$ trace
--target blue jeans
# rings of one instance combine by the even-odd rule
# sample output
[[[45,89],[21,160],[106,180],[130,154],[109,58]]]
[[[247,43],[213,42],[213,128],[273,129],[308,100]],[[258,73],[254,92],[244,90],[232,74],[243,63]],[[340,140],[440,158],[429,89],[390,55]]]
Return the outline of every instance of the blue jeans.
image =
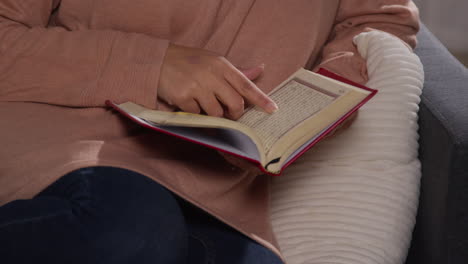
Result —
[[[108,167],[93,167],[74,171],[61,178],[31,200],[17,200],[0,207],[0,264],[42,263],[113,264],[127,263],[138,264],[177,264],[181,263],[198,264],[245,264],[249,263],[262,264],[282,264],[279,258],[267,249],[192,205],[178,198],[159,184],[144,176],[128,170]]]

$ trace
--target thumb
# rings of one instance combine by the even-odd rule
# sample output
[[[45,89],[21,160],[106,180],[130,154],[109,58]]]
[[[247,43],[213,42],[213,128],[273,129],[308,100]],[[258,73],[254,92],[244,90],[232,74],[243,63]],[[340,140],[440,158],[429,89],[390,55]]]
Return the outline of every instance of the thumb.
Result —
[[[266,65],[262,64],[261,65],[247,69],[240,69],[241,72],[250,80],[254,80],[256,79],[263,73],[265,66]]]

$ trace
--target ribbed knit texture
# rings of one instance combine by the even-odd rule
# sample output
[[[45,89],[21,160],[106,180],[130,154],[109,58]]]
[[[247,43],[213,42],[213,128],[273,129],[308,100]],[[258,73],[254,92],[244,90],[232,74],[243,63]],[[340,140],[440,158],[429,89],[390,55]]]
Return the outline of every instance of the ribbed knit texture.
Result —
[[[376,31],[361,34],[354,39],[360,53],[367,61],[369,80],[366,86],[380,90],[375,98],[361,108],[358,118],[351,127],[340,134],[325,141],[307,153],[285,172],[283,176],[274,179],[271,215],[274,229],[283,253],[289,264],[334,263],[338,264],[371,263],[387,264],[403,263],[407,254],[415,221],[418,202],[420,173],[420,165],[417,155],[418,146],[417,121],[417,113],[424,76],[422,66],[416,55],[398,39],[386,33]]]

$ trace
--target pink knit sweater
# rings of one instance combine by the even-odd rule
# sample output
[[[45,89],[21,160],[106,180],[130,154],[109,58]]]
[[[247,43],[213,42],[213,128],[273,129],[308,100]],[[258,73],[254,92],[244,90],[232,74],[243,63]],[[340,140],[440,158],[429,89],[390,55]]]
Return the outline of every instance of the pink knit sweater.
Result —
[[[134,170],[150,177],[244,233],[277,252],[277,246],[268,218],[269,178],[263,175],[257,176],[231,166],[213,151],[138,127],[105,107],[104,102],[108,99],[118,102],[132,101],[151,108],[159,108],[157,101],[159,72],[169,42],[187,46],[207,49],[222,54],[236,66],[246,68],[265,62],[266,70],[256,85],[267,92],[300,67],[314,68],[318,64],[362,84],[366,79],[365,63],[358,55],[352,43],[352,37],[368,28],[380,29],[395,34],[414,47],[418,26],[418,12],[413,3],[407,0],[178,0],[165,1],[161,0],[1,0],[0,8],[0,205],[16,199],[31,198],[66,173],[81,167],[97,165],[108,165]]]

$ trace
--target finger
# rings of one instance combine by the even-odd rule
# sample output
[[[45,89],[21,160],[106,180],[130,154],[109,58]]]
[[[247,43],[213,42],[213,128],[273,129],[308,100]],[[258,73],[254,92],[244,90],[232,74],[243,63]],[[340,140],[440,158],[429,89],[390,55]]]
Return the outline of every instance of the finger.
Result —
[[[256,105],[263,109],[268,113],[273,113],[278,109],[277,105],[264,93],[251,81],[238,70],[232,66],[232,67],[225,72],[225,78],[228,83],[243,97],[252,104]]]
[[[178,106],[182,111],[191,113],[200,114],[201,110],[199,104],[194,100],[190,100],[186,101],[182,104]]]
[[[326,134],[325,138],[331,138],[341,133],[345,130],[348,129],[357,118],[359,111],[356,111],[343,122],[340,124],[335,128],[327,135]]]
[[[355,111],[354,113],[345,120],[343,124],[340,128],[341,129],[346,129],[350,127],[354,122],[357,119],[359,111]]]
[[[232,88],[230,84],[225,81],[225,85],[216,90],[216,96],[219,101],[223,105],[225,109],[224,113],[226,117],[231,119],[236,120],[241,117],[244,112],[245,107],[245,103],[243,98],[237,91]]]
[[[198,103],[202,109],[206,114],[210,116],[221,117],[224,115],[224,111],[220,103],[217,99],[214,94],[209,94],[205,95],[200,96],[202,97],[197,98]]]
[[[265,64],[261,64],[261,65],[248,69],[238,69],[250,80],[254,80],[261,76],[262,72],[263,73],[265,66]]]

